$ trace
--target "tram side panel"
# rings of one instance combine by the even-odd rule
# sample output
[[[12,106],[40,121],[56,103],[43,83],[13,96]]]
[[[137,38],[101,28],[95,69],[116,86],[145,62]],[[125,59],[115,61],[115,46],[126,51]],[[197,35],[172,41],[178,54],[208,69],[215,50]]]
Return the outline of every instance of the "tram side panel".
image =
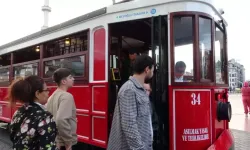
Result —
[[[11,109],[7,100],[5,99],[8,89],[7,87],[0,87],[0,121],[7,122],[9,123],[11,120],[12,113],[12,109]]]
[[[170,148],[174,150],[191,149],[205,149],[212,145],[212,126],[211,93],[211,89],[187,89],[189,88],[181,89],[174,88],[169,90],[171,94],[173,102],[169,105],[171,113],[170,122],[172,125],[170,131],[172,131],[170,139],[172,138],[172,148]]]
[[[107,135],[107,127],[106,123],[107,117],[106,113],[107,107],[105,107],[107,102],[107,84],[105,83],[99,84],[101,83],[94,83],[96,84],[91,84],[81,85],[77,84],[73,87],[69,89],[69,91],[74,97],[75,103],[77,110],[77,129],[78,141],[81,142],[96,146],[105,148],[106,147]],[[56,86],[54,85],[50,85],[48,86],[51,90],[50,95],[56,90]]]
[[[106,44],[105,40],[106,32],[104,28],[99,28],[93,32],[93,38],[94,42],[93,49],[93,60],[93,68],[93,80],[96,82],[87,84],[77,83],[68,91],[74,96],[75,102],[77,109],[77,117],[78,121],[77,123],[78,127],[77,132],[79,141],[100,147],[106,148],[107,144],[108,135],[107,133],[108,111],[108,82],[102,82],[106,80],[105,68],[105,64]],[[12,108],[10,107],[8,102],[5,98],[7,94],[8,88],[6,87],[0,87],[0,121],[10,123],[12,116],[16,110],[23,105],[18,103]],[[55,84],[48,83],[49,88],[51,88],[51,95],[56,88]],[[85,60],[85,64],[88,64],[89,59]]]

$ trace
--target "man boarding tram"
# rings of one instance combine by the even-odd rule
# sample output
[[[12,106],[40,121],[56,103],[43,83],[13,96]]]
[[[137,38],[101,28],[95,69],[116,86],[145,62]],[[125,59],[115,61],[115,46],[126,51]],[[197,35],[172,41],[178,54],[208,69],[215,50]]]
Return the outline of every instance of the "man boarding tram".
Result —
[[[108,150],[132,150],[136,149],[141,150],[152,150],[153,137],[153,133],[151,117],[150,104],[149,97],[145,89],[144,90],[144,85],[145,81],[151,79],[153,76],[154,67],[154,63],[151,57],[146,55],[142,55],[136,57],[134,64],[134,73],[125,84],[123,84],[118,94],[114,114],[108,145]]]

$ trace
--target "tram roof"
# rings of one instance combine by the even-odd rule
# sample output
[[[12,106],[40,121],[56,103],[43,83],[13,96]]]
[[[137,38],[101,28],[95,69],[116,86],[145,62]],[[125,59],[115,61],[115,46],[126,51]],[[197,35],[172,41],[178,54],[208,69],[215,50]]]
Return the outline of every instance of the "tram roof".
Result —
[[[75,18],[59,24],[48,28],[37,32],[21,38],[6,44],[0,46],[0,50],[10,46],[18,44],[29,40],[34,38],[39,37],[46,34],[57,30],[60,29],[64,28],[77,23],[80,22],[96,17],[102,15],[106,13],[107,8],[105,7],[106,8],[99,9],[90,13],[88,13],[86,14]]]
[[[167,3],[174,3],[183,2],[183,0],[162,0],[146,1],[140,0],[139,2],[137,1],[130,1],[122,3],[120,3],[107,7],[102,8],[94,11],[75,18],[59,24],[40,31],[34,33],[29,35],[13,41],[3,45],[0,45],[0,51],[12,46],[26,42],[33,39],[38,38],[44,35],[46,35],[52,32],[62,29],[81,22],[86,21],[93,18],[99,17],[105,14],[109,13],[113,13],[125,11],[133,9],[135,9],[139,6],[141,7],[145,7],[162,4]],[[216,15],[218,15],[220,19],[224,21],[227,26],[227,23],[217,10],[213,5],[212,2],[208,2],[207,0],[187,0],[184,2],[197,2],[202,3],[208,5],[212,8]],[[211,1],[213,0],[208,0]],[[59,37],[54,37],[57,38]]]

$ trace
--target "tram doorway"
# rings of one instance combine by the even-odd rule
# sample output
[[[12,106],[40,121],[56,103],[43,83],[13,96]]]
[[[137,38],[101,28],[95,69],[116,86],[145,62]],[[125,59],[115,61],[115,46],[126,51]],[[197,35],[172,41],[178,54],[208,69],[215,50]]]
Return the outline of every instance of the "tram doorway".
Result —
[[[151,82],[152,92],[152,103],[155,109],[156,118],[154,123],[153,121],[153,126],[155,130],[155,138],[157,149],[159,150],[168,148],[169,136],[169,122],[168,91],[168,75],[168,58],[169,60],[168,51],[168,20],[167,16],[159,16],[157,17],[123,22],[111,24],[109,26],[109,60],[110,72],[109,81],[110,85],[109,94],[109,128],[110,130],[114,110],[119,89],[128,79],[131,74],[132,76],[132,71],[131,63],[137,55],[146,54],[150,55],[154,60],[156,65],[154,75]]]

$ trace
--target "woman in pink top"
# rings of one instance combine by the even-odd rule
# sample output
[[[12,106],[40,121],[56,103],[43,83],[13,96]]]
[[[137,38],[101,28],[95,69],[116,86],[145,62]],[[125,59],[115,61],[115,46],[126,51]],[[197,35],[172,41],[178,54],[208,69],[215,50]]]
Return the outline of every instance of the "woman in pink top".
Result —
[[[244,108],[244,112],[247,118],[248,116],[248,114],[250,106],[250,90],[249,83],[248,82],[244,82],[244,84],[241,90],[242,94],[242,99]]]

